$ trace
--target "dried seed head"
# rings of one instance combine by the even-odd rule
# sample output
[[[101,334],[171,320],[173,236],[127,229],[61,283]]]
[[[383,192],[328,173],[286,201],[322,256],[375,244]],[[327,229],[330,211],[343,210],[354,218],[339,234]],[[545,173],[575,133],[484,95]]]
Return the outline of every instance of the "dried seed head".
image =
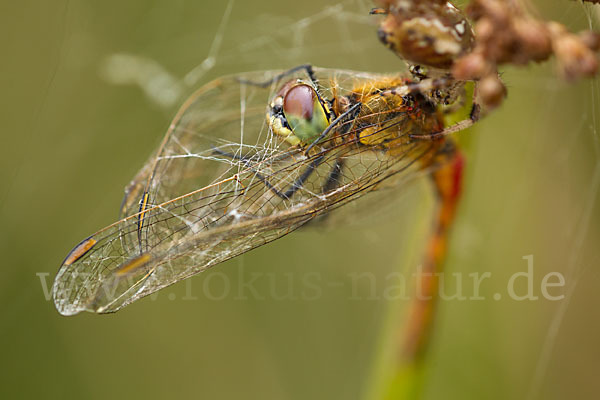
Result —
[[[474,40],[472,28],[462,13],[449,2],[433,0],[409,0],[399,1],[381,0],[376,3],[384,8],[376,13],[387,15],[380,24],[378,34],[381,41],[397,55],[413,63],[426,65],[436,68],[446,69],[452,66],[454,60],[470,51],[473,46]]]
[[[456,79],[463,80],[475,80],[479,79],[488,73],[490,69],[489,65],[482,54],[475,51],[462,57],[456,61],[452,69],[452,74]]]
[[[530,60],[538,62],[548,59],[552,52],[552,43],[550,38],[550,34],[547,27],[543,24],[531,18],[516,18],[513,23],[513,28],[516,38],[520,45],[525,56],[524,60],[527,62]]]
[[[594,76],[598,70],[598,61],[594,52],[576,35],[569,32],[561,25],[557,23],[550,23],[549,26],[553,34],[553,49],[557,59],[560,72],[566,80],[573,80],[581,76],[588,77]]]
[[[468,15],[476,21],[485,16],[493,21],[495,26],[502,27],[506,27],[510,22],[512,16],[510,11],[515,11],[508,7],[506,3],[502,1],[490,0],[473,0],[467,8]]]
[[[478,88],[481,101],[484,106],[489,109],[493,109],[501,104],[507,93],[506,88],[499,78],[496,72],[486,76],[480,80]]]
[[[587,30],[588,31],[581,31],[578,35],[582,43],[591,50],[596,52],[600,50],[600,33],[595,32]]]
[[[490,40],[494,36],[495,32],[495,28],[494,24],[491,19],[483,17],[479,19],[475,25],[475,30],[478,43],[479,42],[486,42]]]

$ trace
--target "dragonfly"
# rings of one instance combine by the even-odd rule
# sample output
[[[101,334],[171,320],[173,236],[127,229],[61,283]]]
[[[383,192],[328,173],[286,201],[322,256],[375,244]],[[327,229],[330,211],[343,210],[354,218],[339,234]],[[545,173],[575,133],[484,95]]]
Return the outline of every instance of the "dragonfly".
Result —
[[[127,187],[120,211],[122,218],[83,240],[65,258],[53,284],[53,297],[57,310],[64,315],[73,315],[83,311],[102,313],[114,312],[136,300],[224,261],[283,236],[312,220],[377,189],[385,181],[407,181],[422,174],[424,169],[438,170],[444,159],[455,157],[455,145],[442,135],[436,140],[424,140],[417,136],[444,131],[442,115],[434,103],[418,91],[419,85],[406,78],[342,70],[331,70],[302,66],[286,72],[260,72],[221,78],[204,85],[186,101],[176,115],[159,147]],[[310,113],[311,123],[303,120]]]
[[[437,274],[442,266],[450,230],[460,195],[464,159],[451,135],[472,125],[481,117],[475,94],[467,90],[468,82],[454,79],[449,71],[452,61],[470,49],[474,37],[466,19],[452,4],[410,2],[413,12],[408,14],[387,1],[380,1],[383,8],[373,9],[371,13],[385,16],[378,31],[381,42],[410,63],[408,71],[388,75],[302,65],[286,71],[262,71],[219,78],[201,87],[187,99],[176,114],[161,143],[126,188],[120,211],[120,219],[81,241],[67,254],[56,276],[51,293],[58,312],[68,316],[82,312],[113,313],[139,299],[232,258],[284,236],[314,220],[323,217],[350,202],[388,187],[399,187],[425,174],[431,177],[438,205],[433,230],[424,260],[419,292],[425,296],[412,305],[403,350],[411,359],[423,354],[434,315]],[[445,118],[471,102],[469,115],[448,127]]]

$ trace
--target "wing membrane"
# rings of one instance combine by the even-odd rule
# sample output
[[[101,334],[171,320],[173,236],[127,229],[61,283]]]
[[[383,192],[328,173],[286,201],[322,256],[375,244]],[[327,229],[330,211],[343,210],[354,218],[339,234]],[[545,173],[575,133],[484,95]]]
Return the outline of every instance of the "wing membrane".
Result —
[[[266,106],[280,83],[263,88],[240,81],[266,81],[279,72],[260,72],[242,76],[221,78],[204,86],[189,98],[177,114],[160,146],[127,188],[121,209],[122,219],[94,234],[71,252],[59,270],[53,288],[54,301],[59,312],[69,316],[81,311],[113,312],[142,297],[242,253],[283,236],[315,217],[376,188],[382,180],[392,176],[411,177],[412,173],[399,173],[412,169],[415,161],[431,153],[433,146],[427,141],[408,143],[392,156],[340,138],[356,134],[347,127],[336,141],[327,139],[319,151],[306,155],[303,148],[291,146],[271,131],[265,121]],[[345,94],[361,81],[375,81],[381,77],[362,73],[315,69],[322,85],[321,92],[326,98]],[[290,198],[281,195],[304,175],[311,164],[314,168]],[[334,186],[327,183],[341,159],[344,167]]]

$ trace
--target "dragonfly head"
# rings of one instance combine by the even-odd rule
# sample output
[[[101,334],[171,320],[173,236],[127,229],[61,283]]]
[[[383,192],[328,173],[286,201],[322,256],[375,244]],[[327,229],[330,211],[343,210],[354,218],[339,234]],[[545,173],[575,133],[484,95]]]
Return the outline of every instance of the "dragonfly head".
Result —
[[[302,81],[289,81],[280,90],[269,106],[268,119],[270,125],[274,133],[283,136],[290,144],[305,143],[311,143],[329,126],[331,115],[328,104],[322,100],[315,88],[311,85]]]

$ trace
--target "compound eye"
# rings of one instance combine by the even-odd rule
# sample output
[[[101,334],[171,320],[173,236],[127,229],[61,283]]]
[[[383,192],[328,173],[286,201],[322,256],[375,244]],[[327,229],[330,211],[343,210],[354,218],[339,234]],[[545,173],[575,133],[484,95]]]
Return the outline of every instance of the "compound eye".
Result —
[[[298,84],[287,91],[284,98],[284,105],[283,110],[286,115],[292,115],[306,119],[311,119],[312,117],[317,97],[314,89],[308,85],[304,84]]]
[[[329,124],[327,114],[323,106],[319,100],[315,89],[306,84],[297,84],[289,89],[285,94],[283,101],[283,111],[287,122],[295,135],[302,141],[307,142],[317,138],[321,133]]]

